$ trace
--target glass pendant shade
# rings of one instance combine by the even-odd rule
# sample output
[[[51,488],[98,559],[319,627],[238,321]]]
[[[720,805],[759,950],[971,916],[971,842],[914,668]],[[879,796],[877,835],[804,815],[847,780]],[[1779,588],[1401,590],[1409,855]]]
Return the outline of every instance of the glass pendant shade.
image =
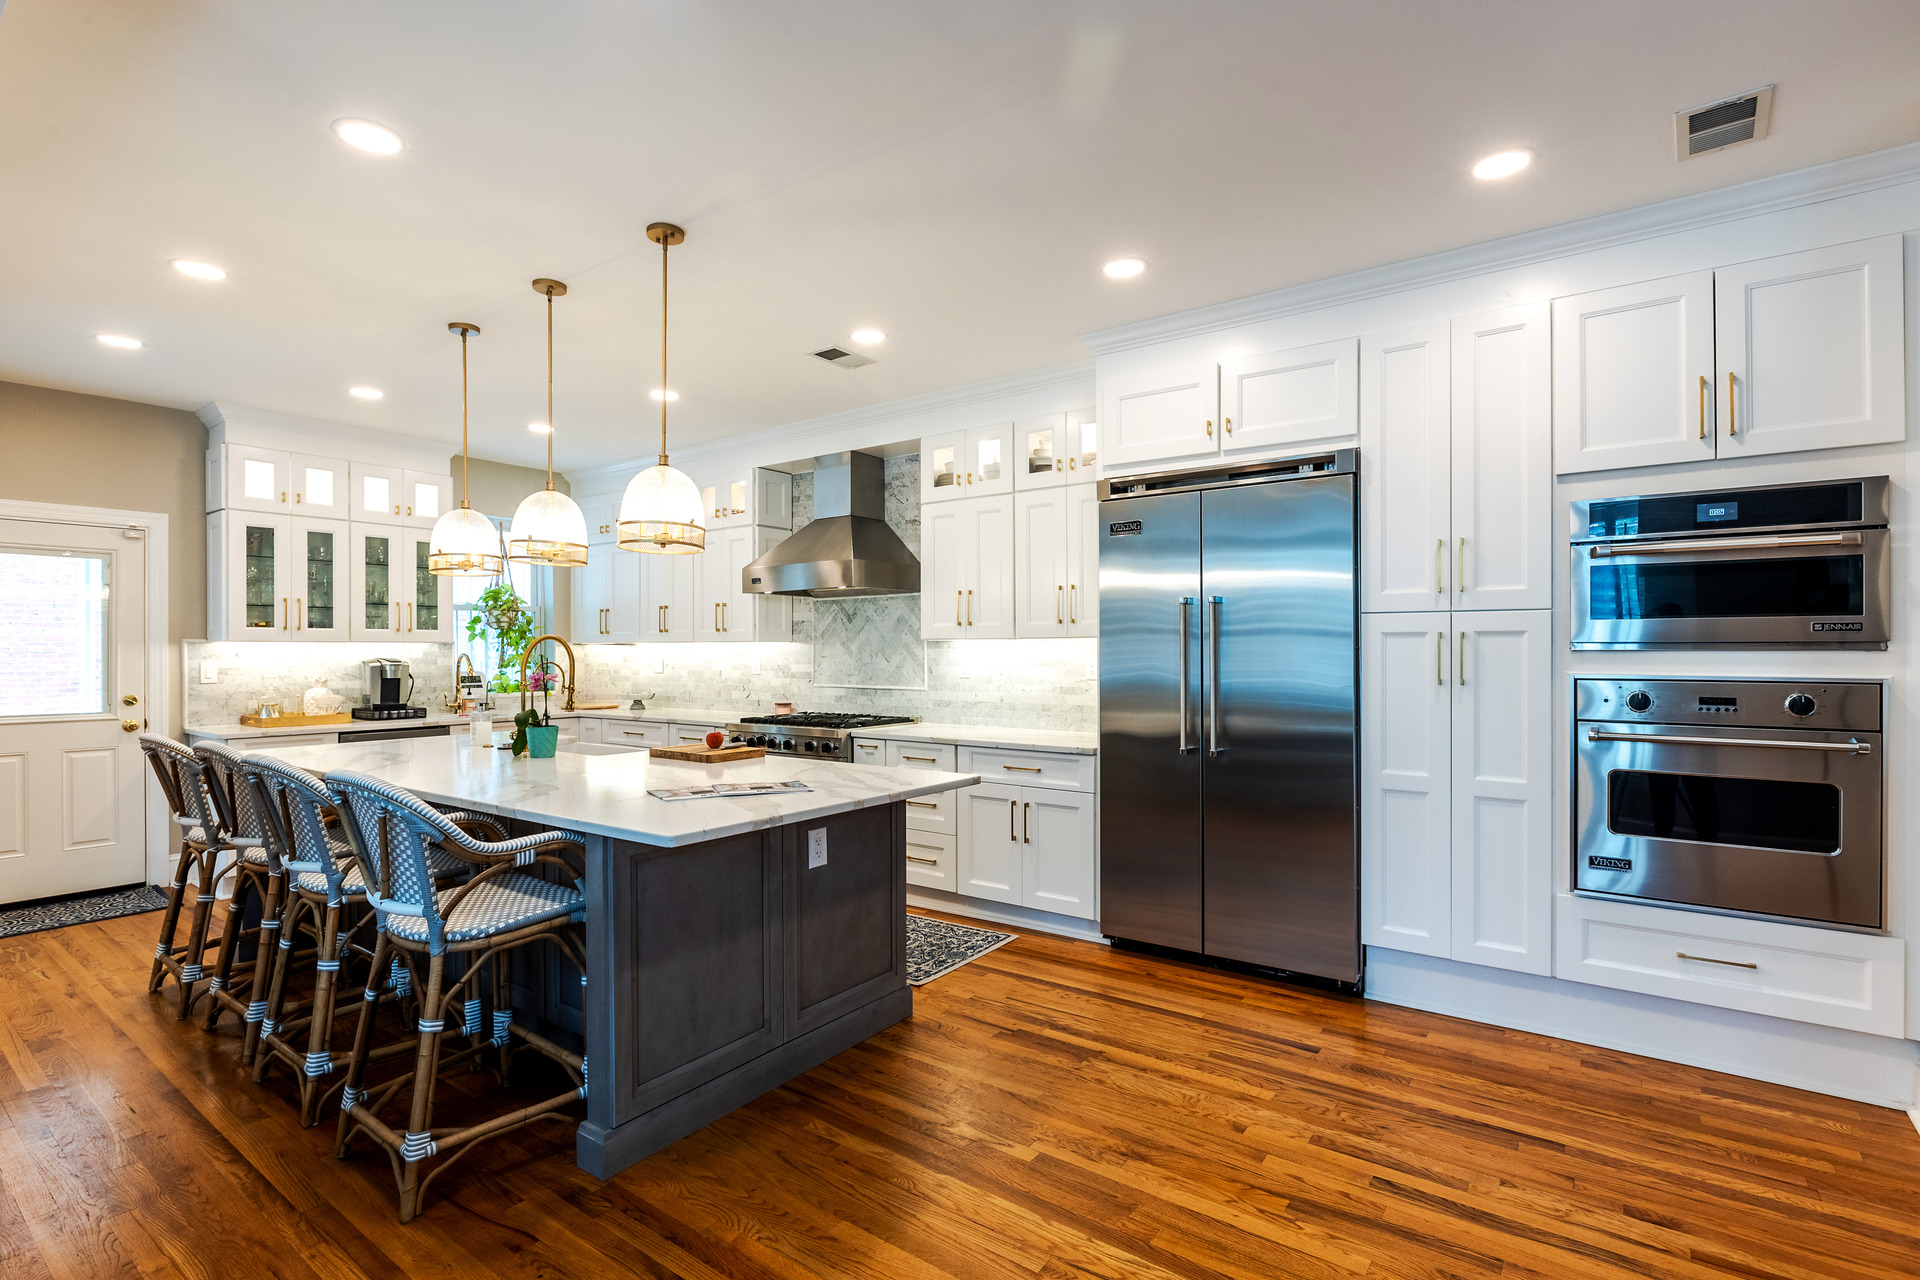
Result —
[[[705,550],[704,503],[697,485],[684,473],[662,462],[638,474],[627,484],[617,520],[617,546],[628,551],[664,554],[693,554]]]
[[[429,573],[439,576],[472,577],[491,577],[502,573],[503,563],[497,531],[490,520],[463,502],[460,507],[448,511],[437,520],[432,530],[428,562]]]
[[[517,562],[570,568],[587,566],[588,561],[588,538],[585,518],[580,508],[569,496],[551,488],[531,493],[516,510],[508,536],[508,559]]]

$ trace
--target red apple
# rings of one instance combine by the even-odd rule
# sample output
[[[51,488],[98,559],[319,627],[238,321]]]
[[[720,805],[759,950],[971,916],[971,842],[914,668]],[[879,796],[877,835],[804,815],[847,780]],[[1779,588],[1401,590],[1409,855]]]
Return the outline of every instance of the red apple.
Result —
[[[719,731],[710,731],[705,738],[706,743],[709,748],[719,748],[725,743],[725,734]]]

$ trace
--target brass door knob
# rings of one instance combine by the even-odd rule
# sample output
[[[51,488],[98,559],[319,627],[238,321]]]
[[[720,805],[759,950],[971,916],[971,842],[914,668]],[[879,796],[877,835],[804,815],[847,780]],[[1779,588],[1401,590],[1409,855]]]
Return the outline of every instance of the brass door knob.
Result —
[[[128,706],[133,706],[137,705],[139,700],[137,696],[132,694],[125,694],[122,699],[123,705]]]
[[[130,719],[121,721],[121,726],[124,732],[134,732],[138,730],[140,726],[140,721]]]

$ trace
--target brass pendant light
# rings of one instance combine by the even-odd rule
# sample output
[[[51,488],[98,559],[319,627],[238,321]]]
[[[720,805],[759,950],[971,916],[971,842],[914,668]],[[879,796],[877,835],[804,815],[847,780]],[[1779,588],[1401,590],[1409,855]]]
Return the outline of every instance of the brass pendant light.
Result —
[[[486,516],[471,509],[469,499],[470,459],[468,441],[468,390],[467,345],[469,336],[481,333],[479,327],[469,322],[450,322],[446,328],[459,335],[461,342],[462,390],[462,499],[458,508],[447,512],[438,519],[432,531],[428,561],[429,573],[438,576],[467,577],[494,577],[501,573],[503,564],[497,530]]]
[[[588,565],[588,542],[586,524],[582,511],[568,495],[558,492],[553,486],[553,298],[567,294],[567,286],[556,280],[542,278],[532,281],[533,289],[547,299],[548,414],[547,423],[547,482],[544,490],[529,495],[517,508],[508,537],[507,559],[516,562],[571,568]]]
[[[669,245],[683,243],[686,233],[673,223],[656,222],[647,227],[647,237],[662,247],[662,310],[660,403],[661,439],[657,465],[637,474],[625,489],[616,525],[618,547],[630,551],[659,554],[694,554],[705,550],[704,502],[691,477],[669,465],[666,437],[667,408],[670,397],[667,379],[667,257]]]

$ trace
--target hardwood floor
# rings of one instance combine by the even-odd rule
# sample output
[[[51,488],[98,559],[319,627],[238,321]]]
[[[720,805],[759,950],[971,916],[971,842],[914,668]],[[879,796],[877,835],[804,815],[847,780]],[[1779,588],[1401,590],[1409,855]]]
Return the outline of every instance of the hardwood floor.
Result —
[[[481,1148],[437,1183],[421,1220],[400,1227],[387,1163],[370,1150],[343,1164],[330,1157],[331,1125],[303,1132],[283,1090],[255,1087],[236,1064],[233,1026],[210,1038],[144,991],[157,915],[0,941],[0,1274],[11,1280],[96,1280],[104,1276],[348,1278],[765,1277],[1596,1277],[1910,1277],[1920,1274],[1920,1140],[1903,1114],[1631,1056],[1038,936],[1025,937],[917,991],[915,1017],[606,1183],[574,1168],[570,1132],[526,1130]]]

